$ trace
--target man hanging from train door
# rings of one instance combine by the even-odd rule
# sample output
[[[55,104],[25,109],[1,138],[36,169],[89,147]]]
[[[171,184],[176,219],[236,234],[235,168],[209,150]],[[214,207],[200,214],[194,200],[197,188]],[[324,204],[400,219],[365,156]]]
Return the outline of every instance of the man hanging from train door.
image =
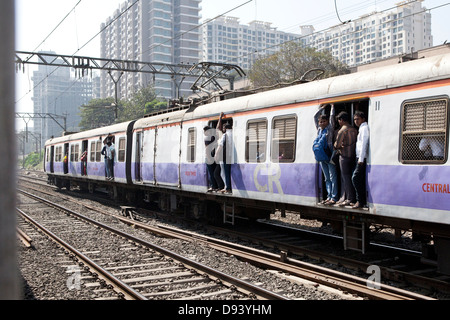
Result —
[[[231,165],[233,158],[233,144],[232,128],[231,124],[227,123],[223,123],[223,118],[224,114],[223,111],[220,115],[218,124],[217,125],[217,129],[222,131],[223,135],[219,141],[217,150],[216,151],[216,156],[224,175],[225,188],[218,192],[226,194],[232,194],[231,175]]]

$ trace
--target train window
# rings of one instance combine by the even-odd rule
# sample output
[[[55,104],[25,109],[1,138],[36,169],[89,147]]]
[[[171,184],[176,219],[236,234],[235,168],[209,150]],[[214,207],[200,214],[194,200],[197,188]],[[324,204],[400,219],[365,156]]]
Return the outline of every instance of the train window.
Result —
[[[424,163],[437,164],[446,163],[448,150],[447,152],[448,139],[447,135],[448,129],[448,96],[442,98],[424,99],[420,100],[403,102],[402,111],[402,133],[400,151],[400,161],[403,163]]]
[[[96,141],[96,145],[95,160],[97,162],[101,162],[101,158],[102,142],[100,141]]]
[[[79,158],[79,146],[77,143],[76,145],[72,144],[71,146],[70,157],[70,161],[73,162],[78,162]]]
[[[62,162],[62,147],[60,146],[58,147],[56,147],[55,158],[55,162]]]
[[[79,145],[77,145],[79,144],[75,145],[75,153],[74,158],[75,162],[78,162],[79,160]]]
[[[118,161],[120,162],[124,162],[125,160],[125,154],[126,144],[126,140],[125,138],[121,138],[119,139],[118,156]]]
[[[96,142],[91,142],[90,153],[90,162],[95,162],[95,152]]]
[[[187,151],[187,161],[190,162],[195,162],[195,151],[196,133],[196,129],[194,128],[190,128],[188,131]]]
[[[252,120],[247,123],[246,146],[246,162],[265,162],[266,158],[267,129],[267,120],[266,119],[262,120]]]
[[[273,119],[272,131],[272,139],[271,158],[273,162],[294,162],[295,158],[296,139],[296,135],[297,119],[295,116],[284,116],[282,117],[278,117]]]

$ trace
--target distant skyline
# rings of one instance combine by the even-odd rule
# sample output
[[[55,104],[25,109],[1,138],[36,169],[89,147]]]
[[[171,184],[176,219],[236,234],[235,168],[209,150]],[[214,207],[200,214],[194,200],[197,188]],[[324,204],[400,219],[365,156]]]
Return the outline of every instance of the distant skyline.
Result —
[[[100,36],[96,36],[100,29],[100,25],[118,9],[123,0],[16,0],[16,51],[53,51],[59,54],[70,55],[81,55],[95,57],[100,57]],[[201,5],[202,22],[225,13],[229,16],[238,17],[241,23],[246,24],[254,20],[269,22],[280,31],[299,33],[300,25],[313,25],[317,32],[338,24],[342,21],[353,20],[364,14],[368,14],[376,10],[381,11],[393,7],[401,1],[395,0],[373,0],[369,1],[351,0],[336,0],[338,15],[335,9],[335,0],[317,0],[309,2],[293,0],[229,0],[225,2],[219,2],[215,0],[202,0]],[[448,24],[448,17],[450,13],[450,2],[441,0],[424,0],[422,5],[430,10],[432,17],[432,25],[433,45],[438,45],[450,40]],[[29,65],[25,65],[25,70],[16,74],[16,112],[32,112],[31,90],[32,86],[32,72],[36,67]],[[23,120],[18,120],[16,129],[19,130],[24,127]],[[50,35],[50,33],[67,14],[67,17],[55,31]],[[48,36],[47,41],[41,43]]]

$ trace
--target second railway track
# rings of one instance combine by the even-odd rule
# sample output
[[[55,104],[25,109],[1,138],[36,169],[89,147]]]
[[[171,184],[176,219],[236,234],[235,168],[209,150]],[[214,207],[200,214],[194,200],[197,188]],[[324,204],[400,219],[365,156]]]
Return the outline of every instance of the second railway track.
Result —
[[[31,194],[19,191],[27,196],[39,201],[44,202],[66,213],[55,216],[47,212],[44,216],[40,216],[41,223],[20,211],[22,217],[44,231],[73,255],[76,259],[93,273],[97,275],[102,283],[115,289],[119,296],[128,299],[257,299],[287,299],[286,297],[225,274],[160,247],[88,218]],[[63,240],[54,233],[63,234],[67,240]],[[93,237],[98,240],[92,242]]]
[[[305,269],[302,270],[302,266],[292,266],[283,265],[287,260],[279,262],[280,256],[265,253],[263,257],[253,257],[258,261],[257,264],[265,268],[281,270],[316,282],[350,292],[371,299],[429,299],[426,297],[410,293],[400,290],[375,290],[368,288],[365,279],[359,279],[355,277],[348,276],[338,279],[339,273],[329,274],[319,272],[319,267],[313,271]],[[242,260],[251,261],[252,255],[256,255],[256,251],[252,252],[247,249],[234,247],[232,249],[229,244],[221,243],[210,238],[198,236],[187,235],[184,231],[164,229],[157,227],[151,232],[155,232],[165,237],[177,237],[186,240],[199,242],[203,242],[203,245],[231,254]],[[117,218],[135,226],[148,227],[139,225],[140,223],[136,221],[131,221],[123,217]],[[303,264],[304,268],[307,264]]]

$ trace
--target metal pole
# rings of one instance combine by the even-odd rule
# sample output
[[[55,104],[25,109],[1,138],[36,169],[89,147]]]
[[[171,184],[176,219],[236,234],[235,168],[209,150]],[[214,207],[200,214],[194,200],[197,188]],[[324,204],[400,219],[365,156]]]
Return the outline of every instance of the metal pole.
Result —
[[[17,244],[16,233],[16,161],[17,157],[15,127],[15,107],[14,103],[15,83],[14,53],[15,47],[15,11],[14,0],[2,0],[0,3],[0,38],[2,42],[0,49],[0,135],[4,142],[4,150],[0,164],[0,254],[0,300],[12,300],[21,298],[21,292],[19,282],[19,275],[17,263],[17,253],[16,248]]]

